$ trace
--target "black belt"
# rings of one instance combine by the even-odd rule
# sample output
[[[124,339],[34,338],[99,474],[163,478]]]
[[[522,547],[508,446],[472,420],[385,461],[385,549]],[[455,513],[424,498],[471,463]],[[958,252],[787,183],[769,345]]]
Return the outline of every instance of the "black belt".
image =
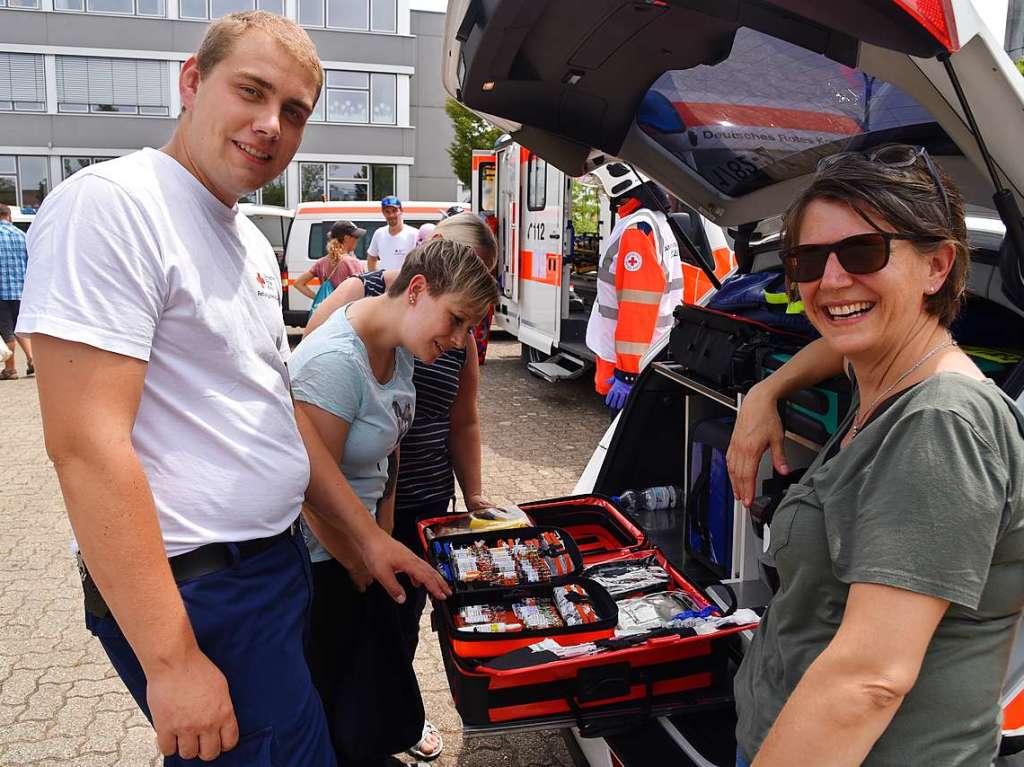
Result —
[[[179,583],[221,571],[233,565],[236,560],[232,547],[237,549],[237,559],[244,560],[262,553],[278,543],[294,536],[298,530],[298,523],[294,522],[282,532],[270,537],[230,543],[213,543],[204,545],[185,553],[168,559],[174,581]],[[107,616],[110,611],[91,576],[88,572],[80,555],[78,559],[84,594],[86,610],[95,616],[101,618]]]

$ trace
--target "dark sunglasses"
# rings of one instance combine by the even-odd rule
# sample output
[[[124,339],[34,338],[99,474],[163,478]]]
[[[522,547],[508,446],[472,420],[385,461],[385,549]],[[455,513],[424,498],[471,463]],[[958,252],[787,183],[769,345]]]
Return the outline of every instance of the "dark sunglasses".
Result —
[[[887,167],[898,169],[911,167],[921,158],[925,167],[941,198],[947,221],[952,229],[952,216],[948,195],[935,165],[924,147],[898,144],[892,144],[880,147],[870,152],[845,152],[827,156],[820,161],[817,166],[818,170],[826,169],[851,156],[858,156]]]
[[[860,275],[872,273],[884,269],[890,258],[892,240],[900,240],[929,243],[941,242],[945,239],[941,236],[880,232],[854,235],[834,243],[798,245],[781,252],[781,258],[787,277],[794,283],[811,282],[821,279],[830,254],[835,253],[841,265],[847,273]]]

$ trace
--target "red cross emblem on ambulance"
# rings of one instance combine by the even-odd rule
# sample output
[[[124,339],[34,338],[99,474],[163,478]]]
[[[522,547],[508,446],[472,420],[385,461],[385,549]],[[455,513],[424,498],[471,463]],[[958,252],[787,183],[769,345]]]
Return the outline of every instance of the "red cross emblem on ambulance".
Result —
[[[625,269],[630,272],[636,272],[642,267],[642,258],[640,254],[634,251],[630,251],[625,257],[624,262]]]

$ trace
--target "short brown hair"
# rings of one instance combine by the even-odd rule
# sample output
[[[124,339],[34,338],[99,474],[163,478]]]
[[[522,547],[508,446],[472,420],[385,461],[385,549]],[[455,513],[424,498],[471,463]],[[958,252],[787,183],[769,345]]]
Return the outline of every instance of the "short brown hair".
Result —
[[[962,195],[952,181],[936,163],[935,168],[949,207],[922,157],[902,168],[873,160],[863,154],[851,152],[829,158],[817,171],[810,185],[786,212],[783,220],[782,247],[784,251],[798,244],[800,229],[808,205],[814,200],[830,200],[848,205],[870,221],[885,222],[900,232],[925,236],[939,235],[943,240],[936,243],[913,242],[912,246],[919,254],[928,255],[947,244],[955,248],[954,262],[942,286],[936,293],[924,297],[925,311],[938,317],[943,327],[949,327],[958,314],[966,286],[970,258]],[[908,154],[921,150],[903,145],[891,145],[885,149],[903,150]]]
[[[461,295],[472,312],[481,315],[499,299],[497,285],[488,268],[476,254],[474,248],[468,244],[437,238],[429,240],[413,250],[406,257],[398,275],[388,290],[388,297],[400,297],[416,275],[422,275],[426,278],[428,292],[433,296],[449,293]]]
[[[257,30],[264,32],[287,51],[301,65],[316,77],[316,93],[318,99],[323,83],[323,70],[314,44],[305,30],[289,19],[260,10],[231,13],[210,24],[196,54],[196,62],[201,77],[205,77],[217,64],[229,55],[235,42],[250,31]]]
[[[11,219],[12,215],[11,209],[7,204],[0,203],[0,219]]]

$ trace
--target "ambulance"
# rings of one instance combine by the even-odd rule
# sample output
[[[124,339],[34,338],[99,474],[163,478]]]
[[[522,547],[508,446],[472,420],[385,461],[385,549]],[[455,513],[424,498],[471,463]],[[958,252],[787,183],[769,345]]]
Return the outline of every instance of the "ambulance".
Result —
[[[543,157],[507,136],[500,139],[494,150],[473,150],[471,196],[472,209],[493,225],[499,244],[498,274],[500,294],[494,317],[494,326],[520,339],[522,356],[531,373],[551,382],[576,378],[591,370],[595,354],[585,345],[586,330],[596,295],[596,281],[602,250],[614,223],[607,190],[596,173],[578,181],[546,161]],[[708,300],[716,284],[736,267],[724,231],[681,203],[677,211],[667,211],[677,234],[683,266],[684,302],[699,304]],[[598,218],[590,231],[576,231],[573,222],[573,205],[582,184],[592,189],[598,205]]]
[[[298,291],[290,288],[296,278],[308,270],[326,254],[326,244],[331,227],[336,221],[349,220],[368,233],[360,239],[356,247],[355,255],[365,262],[367,249],[375,231],[386,224],[379,201],[356,201],[352,202],[302,202],[295,211],[287,239],[284,262],[281,276],[283,292],[283,312],[286,326],[305,327],[312,300]],[[437,201],[403,201],[403,223],[416,228],[425,223],[436,223],[445,217],[445,212],[458,203]],[[320,282],[315,277],[308,284],[315,292]]]
[[[843,151],[864,151],[893,141],[923,146],[960,187],[968,204],[972,265],[963,320],[983,343],[982,357],[997,384],[1024,408],[1024,160],[1018,129],[1024,117],[1024,80],[1002,48],[1008,8],[1005,0],[732,0],[717,2],[682,0],[449,0],[441,69],[445,87],[454,98],[503,129],[519,147],[518,173],[533,151],[566,175],[580,177],[613,159],[631,163],[714,224],[735,231],[734,249],[739,272],[755,274],[779,269],[778,218],[806,185],[822,159]],[[721,566],[713,572],[694,548],[688,511],[707,438],[699,433],[705,423],[729,424],[743,400],[744,387],[705,375],[685,345],[675,343],[682,321],[646,355],[644,368],[623,411],[603,436],[574,492],[615,497],[627,490],[679,484],[689,496],[674,508],[633,515],[637,524],[679,570],[719,601],[758,610],[770,603],[774,588],[763,556],[772,531],[736,503],[729,507],[730,529]],[[580,678],[557,680],[568,701],[560,712],[510,726],[494,722],[465,728],[470,736],[526,728],[569,728],[590,767],[723,767],[736,764],[735,717],[727,684],[717,697],[679,695],[676,706],[650,703],[658,689],[627,673],[603,680],[605,691]],[[783,402],[787,464],[794,470],[808,466],[822,446],[813,407],[835,408],[829,390],[808,391],[812,395]],[[1001,699],[1003,735],[996,766],[1019,765],[1024,757],[1024,638],[1018,633]],[[766,457],[757,476],[758,496],[775,480]],[[740,661],[751,635],[744,631],[732,647],[733,661]],[[632,684],[648,691],[646,699],[627,706]]]

